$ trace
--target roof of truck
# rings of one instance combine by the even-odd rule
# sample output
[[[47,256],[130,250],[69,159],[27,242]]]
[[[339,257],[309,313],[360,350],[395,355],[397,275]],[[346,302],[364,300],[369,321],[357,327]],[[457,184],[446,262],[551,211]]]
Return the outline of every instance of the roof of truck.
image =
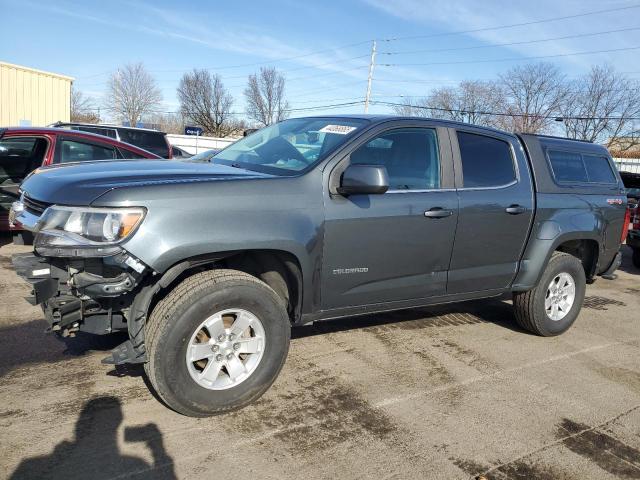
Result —
[[[331,115],[317,115],[306,117],[307,118],[341,118],[359,120],[367,120],[373,123],[381,123],[394,120],[430,121],[435,122],[453,127],[472,127],[475,129],[479,129],[504,135],[513,135],[513,134],[505,131],[490,127],[477,125],[468,123],[445,119],[427,117],[405,116],[386,114],[333,114]]]

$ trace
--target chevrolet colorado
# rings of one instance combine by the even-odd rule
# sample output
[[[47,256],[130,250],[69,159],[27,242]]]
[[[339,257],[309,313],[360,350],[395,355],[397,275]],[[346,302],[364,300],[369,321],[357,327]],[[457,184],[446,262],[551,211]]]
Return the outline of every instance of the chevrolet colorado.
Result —
[[[240,408],[259,398],[277,377],[288,353],[291,326],[339,317],[512,294],[516,321],[525,329],[543,336],[559,335],[573,324],[581,308],[587,283],[599,275],[610,275],[620,263],[619,245],[626,234],[626,198],[621,180],[605,148],[591,143],[534,135],[520,135],[449,121],[383,116],[339,116],[290,119],[257,131],[216,154],[209,163],[146,161],[93,162],[39,168],[27,178],[10,215],[35,233],[34,253],[14,256],[15,270],[33,286],[32,303],[41,305],[52,330],[68,337],[79,331],[101,334],[127,330],[129,339],[111,353],[109,363],[142,363],[153,388],[168,406],[185,415],[204,416]]]

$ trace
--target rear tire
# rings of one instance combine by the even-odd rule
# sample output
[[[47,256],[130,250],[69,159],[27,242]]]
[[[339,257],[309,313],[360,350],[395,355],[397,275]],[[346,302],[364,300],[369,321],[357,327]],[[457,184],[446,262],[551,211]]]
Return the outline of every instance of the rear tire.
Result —
[[[523,328],[540,336],[554,336],[562,333],[569,329],[576,319],[582,306],[586,289],[586,277],[581,261],[572,255],[561,252],[554,252],[537,286],[532,290],[525,292],[514,292],[513,297],[513,303],[516,321]]]
[[[223,413],[241,408],[258,399],[273,383],[284,364],[288,351],[290,336],[290,323],[283,301],[268,285],[252,276],[236,270],[211,270],[188,277],[155,306],[146,326],[145,343],[149,361],[145,365],[145,371],[156,393],[171,409],[188,416],[201,417]]]
[[[640,248],[634,248],[633,251],[632,258],[632,262],[635,267],[640,269]]]

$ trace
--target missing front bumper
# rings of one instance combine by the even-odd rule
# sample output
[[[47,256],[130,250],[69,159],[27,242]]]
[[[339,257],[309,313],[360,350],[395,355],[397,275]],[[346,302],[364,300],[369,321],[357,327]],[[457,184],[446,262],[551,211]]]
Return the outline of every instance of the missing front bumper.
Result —
[[[66,276],[66,272],[53,266],[43,258],[30,254],[17,254],[12,256],[12,263],[17,274],[27,282],[32,285],[32,294],[25,299],[33,305],[41,304],[58,294],[59,288],[59,277]]]

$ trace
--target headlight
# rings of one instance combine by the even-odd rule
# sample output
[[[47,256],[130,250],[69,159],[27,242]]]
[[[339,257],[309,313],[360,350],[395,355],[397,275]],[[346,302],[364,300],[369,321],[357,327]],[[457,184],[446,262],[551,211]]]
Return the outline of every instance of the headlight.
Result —
[[[47,256],[104,256],[113,254],[120,250],[116,245],[131,236],[144,218],[145,211],[141,208],[95,208],[52,206],[46,210],[38,223],[37,232],[35,243],[36,251]],[[69,249],[77,251],[69,253]]]

